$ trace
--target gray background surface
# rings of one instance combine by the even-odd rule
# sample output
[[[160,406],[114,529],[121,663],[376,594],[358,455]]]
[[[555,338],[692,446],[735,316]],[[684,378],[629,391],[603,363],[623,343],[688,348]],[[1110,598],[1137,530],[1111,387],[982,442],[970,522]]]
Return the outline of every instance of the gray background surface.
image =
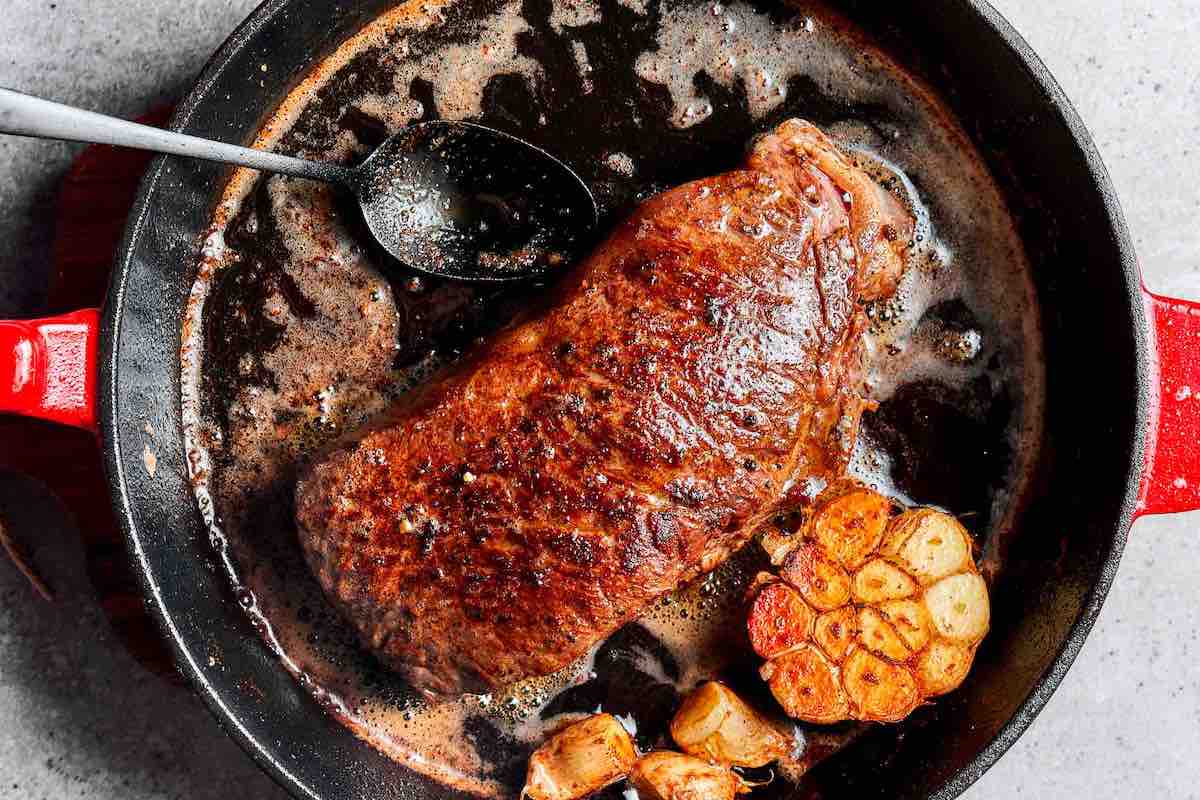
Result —
[[[88,582],[74,525],[48,492],[22,477],[0,474],[0,507],[59,596],[52,606],[37,599],[13,567],[0,558],[0,798],[210,798],[282,796],[221,731],[191,693],[146,674],[111,635]],[[966,797],[1200,798],[1200,583],[1200,514],[1142,521],[1135,526],[1114,590],[1074,668],[1031,730]],[[1122,198],[1151,289],[1200,300],[1200,3],[1196,0],[993,0],[1049,64],[1095,135]],[[222,39],[256,5],[253,0],[3,0],[0,4],[0,84],[130,117],[178,96]],[[77,147],[0,138],[0,316],[34,316],[44,301],[56,187]]]

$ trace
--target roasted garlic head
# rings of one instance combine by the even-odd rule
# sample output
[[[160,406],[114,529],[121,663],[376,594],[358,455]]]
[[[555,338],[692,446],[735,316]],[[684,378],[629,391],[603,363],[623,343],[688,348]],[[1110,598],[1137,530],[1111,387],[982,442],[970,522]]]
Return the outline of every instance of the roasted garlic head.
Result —
[[[915,509],[896,514],[891,502],[878,493],[856,485],[844,485],[825,493],[792,530],[770,530],[760,538],[779,574],[761,573],[755,582],[747,625],[754,650],[766,661],[760,673],[785,711],[794,718],[816,723],[833,723],[848,719],[885,722],[900,721],[928,699],[956,689],[966,677],[979,644],[989,628],[990,611],[987,588],[974,561],[969,534],[953,516],[931,509]]]

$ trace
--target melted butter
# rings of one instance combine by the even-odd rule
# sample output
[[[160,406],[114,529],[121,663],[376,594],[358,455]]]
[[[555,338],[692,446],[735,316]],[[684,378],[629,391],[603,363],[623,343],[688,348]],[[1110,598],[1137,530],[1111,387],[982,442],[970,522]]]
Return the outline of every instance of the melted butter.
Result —
[[[514,0],[483,21],[469,36],[467,43],[445,46],[416,59],[408,59],[399,51],[395,63],[395,94],[381,99],[382,105],[400,108],[410,105],[409,91],[414,80],[420,78],[433,86],[436,109],[443,118],[457,120],[477,116],[482,106],[483,92],[489,81],[497,75],[510,74],[522,75],[534,82],[541,77],[541,68],[538,63],[520,53],[517,43],[518,35],[528,31],[528,24],[521,15],[521,2]],[[389,115],[386,119],[393,133],[409,121],[395,118]],[[580,7],[589,7],[590,3],[579,2]]]
[[[599,6],[590,0],[566,0],[554,4],[550,12],[549,23],[552,29],[561,34],[567,28],[576,28],[599,22],[601,18],[601,10]]]
[[[749,111],[759,118],[781,105],[787,99],[787,80],[794,75],[811,73],[814,60],[824,59],[819,69],[839,81],[839,90],[858,94],[871,84],[858,80],[852,68],[853,54],[844,48],[832,49],[823,46],[824,40],[816,35],[814,18],[801,16],[787,26],[779,26],[743,2],[724,4],[718,2],[683,5],[666,12],[660,24],[656,50],[639,55],[634,68],[641,78],[668,87],[674,106],[672,123],[684,128],[698,124],[714,114],[713,102],[696,87],[696,76],[702,72],[728,89],[739,83],[745,88]]]

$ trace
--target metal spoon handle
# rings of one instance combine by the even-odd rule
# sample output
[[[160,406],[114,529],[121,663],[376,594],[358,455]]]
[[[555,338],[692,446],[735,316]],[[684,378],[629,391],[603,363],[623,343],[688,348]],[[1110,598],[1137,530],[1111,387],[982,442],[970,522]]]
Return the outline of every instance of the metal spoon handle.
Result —
[[[138,124],[42,99],[0,87],[0,133],[121,146],[230,164],[320,181],[346,183],[352,181],[354,173],[351,169],[334,164],[310,161],[208,140]]]

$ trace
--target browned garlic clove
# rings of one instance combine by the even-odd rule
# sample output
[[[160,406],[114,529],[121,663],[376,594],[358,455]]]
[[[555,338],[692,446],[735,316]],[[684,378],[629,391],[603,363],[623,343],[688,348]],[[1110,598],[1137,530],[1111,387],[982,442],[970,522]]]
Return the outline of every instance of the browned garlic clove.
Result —
[[[759,672],[788,716],[812,722],[828,724],[848,719],[849,701],[839,679],[839,671],[819,649],[810,644],[767,662]]]
[[[535,751],[529,762],[526,781],[521,797],[531,800],[579,800],[592,794],[627,775],[637,759],[637,753],[630,735],[618,720],[609,714],[598,714],[563,728]]]
[[[793,649],[809,639],[816,615],[795,590],[781,581],[776,580],[762,587],[754,599],[748,617],[748,628],[752,647],[762,658],[769,659]]]
[[[670,752],[653,752],[638,761],[629,776],[630,783],[638,793],[640,800],[732,800],[737,794],[748,790],[729,769],[692,756]]]
[[[787,755],[792,749],[791,737],[782,732],[776,724],[749,706],[727,687],[717,682],[709,682],[697,688],[684,701],[671,723],[670,728],[673,739],[687,754],[730,766],[760,767]]]

